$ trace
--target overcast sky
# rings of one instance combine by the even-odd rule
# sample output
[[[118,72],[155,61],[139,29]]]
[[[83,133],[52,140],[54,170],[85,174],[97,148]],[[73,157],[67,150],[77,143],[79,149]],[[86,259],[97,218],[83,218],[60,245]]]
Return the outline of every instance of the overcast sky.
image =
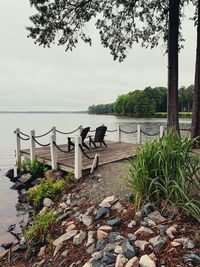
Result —
[[[163,54],[162,46],[152,50],[147,50],[135,45],[133,49],[129,52],[126,61],[122,63],[114,61],[109,51],[100,45],[98,34],[94,27],[90,26],[88,30],[93,38],[93,46],[89,47],[82,43],[72,52],[65,52],[63,47],[42,48],[35,45],[32,39],[28,39],[25,27],[30,24],[28,19],[30,15],[34,13],[34,9],[30,8],[28,0],[0,0],[0,35],[1,39],[0,44],[0,110],[85,110],[90,104],[107,103],[114,102],[117,96],[137,89],[141,89],[147,86],[167,86],[167,58]],[[192,22],[185,19],[183,27],[186,40],[185,44],[185,48],[180,55],[180,86],[183,85],[187,86],[193,83],[194,77],[195,52],[196,46],[196,33]]]

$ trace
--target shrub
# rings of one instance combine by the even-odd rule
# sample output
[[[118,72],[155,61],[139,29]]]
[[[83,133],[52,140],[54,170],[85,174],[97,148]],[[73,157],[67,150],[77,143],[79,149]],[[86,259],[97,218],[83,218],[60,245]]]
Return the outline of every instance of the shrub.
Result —
[[[55,197],[56,194],[62,191],[67,188],[68,184],[69,183],[65,181],[67,180],[62,179],[58,179],[55,181],[54,181],[50,179],[46,179],[42,181],[41,182],[41,183],[28,190],[28,201],[35,206],[41,205],[44,198],[51,198]]]
[[[56,222],[57,216],[51,211],[43,211],[38,214],[33,216],[33,224],[27,228],[27,229],[25,232],[25,238],[27,242],[30,247],[35,246],[39,245],[38,244],[42,245],[47,239],[50,235],[52,229]]]
[[[148,142],[144,146],[138,153],[134,161],[132,161],[128,179],[129,184],[135,193],[135,205],[138,207],[144,203],[149,201],[155,204],[158,208],[175,207],[179,210],[187,212],[200,221],[200,202],[199,197],[195,194],[200,190],[199,159],[191,150],[196,140],[191,140],[186,137],[182,137],[178,135],[174,135],[171,130],[168,134],[161,139]]]
[[[35,159],[31,161],[30,159],[26,159],[21,163],[19,167],[20,171],[30,172],[33,175],[38,175],[36,174],[40,175],[45,173],[44,172],[48,170],[47,166],[37,160],[37,158],[35,158]]]

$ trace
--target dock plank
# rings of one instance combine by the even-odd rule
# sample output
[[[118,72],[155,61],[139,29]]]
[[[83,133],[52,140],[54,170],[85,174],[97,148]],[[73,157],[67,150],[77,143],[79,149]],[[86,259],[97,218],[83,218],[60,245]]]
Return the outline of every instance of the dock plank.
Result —
[[[119,142],[107,141],[108,148],[103,147],[95,148],[91,148],[89,151],[85,150],[88,156],[93,157],[97,153],[100,155],[99,166],[110,163],[126,159],[133,157],[136,153],[139,146],[135,144],[126,142]],[[58,150],[57,152],[58,164],[58,169],[66,171],[74,171],[74,151],[68,153],[64,153]],[[36,153],[38,160],[46,164],[51,166],[51,156],[49,147],[42,147],[36,148]],[[83,154],[82,159],[82,170],[85,171],[90,169],[92,165],[93,160],[86,158]],[[21,150],[21,155],[25,157],[30,157],[30,150],[28,149]],[[67,146],[64,144],[58,146],[63,150],[67,151]]]

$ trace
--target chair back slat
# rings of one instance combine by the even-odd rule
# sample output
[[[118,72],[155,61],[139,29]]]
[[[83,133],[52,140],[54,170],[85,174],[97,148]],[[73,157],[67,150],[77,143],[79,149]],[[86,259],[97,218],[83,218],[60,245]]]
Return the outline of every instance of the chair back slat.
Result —
[[[90,131],[90,127],[87,127],[83,129],[81,133],[82,141],[84,141],[87,136],[88,132]]]
[[[106,130],[107,132],[107,127],[105,126],[101,126],[97,128],[96,127],[94,142],[103,142],[105,136]]]

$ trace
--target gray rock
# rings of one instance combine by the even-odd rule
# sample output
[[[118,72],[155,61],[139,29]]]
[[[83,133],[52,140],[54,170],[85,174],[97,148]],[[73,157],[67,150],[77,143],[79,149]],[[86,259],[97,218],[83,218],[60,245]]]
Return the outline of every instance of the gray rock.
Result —
[[[99,241],[98,240],[96,246],[96,250],[99,251],[104,249],[108,242],[108,240],[107,239],[103,239]]]
[[[61,257],[65,258],[66,257],[68,256],[69,252],[69,250],[65,250],[61,253]]]
[[[148,217],[157,224],[161,223],[167,220],[165,219],[167,218],[165,218],[161,215],[159,211],[155,211],[153,212],[148,214]]]
[[[27,184],[32,182],[33,178],[33,176],[29,173],[21,175],[21,177],[17,180],[20,182],[24,184]]]
[[[194,249],[195,247],[195,245],[193,241],[192,240],[188,240],[183,246],[183,248],[190,249]]]
[[[167,242],[167,238],[163,237],[162,238],[159,234],[159,236],[149,239],[149,241],[152,245],[154,250],[156,253],[160,251],[166,243]]]
[[[60,216],[59,216],[58,220],[60,221],[67,220],[65,219],[69,218],[69,216],[70,216],[72,212],[70,211],[68,211],[64,213]]]
[[[114,218],[116,219],[112,219],[108,221],[107,222],[108,225],[114,227],[118,226],[124,223],[123,222],[120,218]]]
[[[94,243],[95,241],[93,237],[94,237],[94,231],[88,231],[88,236],[86,246],[87,247]]]
[[[111,243],[115,243],[120,240],[124,240],[124,237],[119,234],[121,233],[115,232],[111,232],[108,236],[108,242]]]
[[[92,254],[94,251],[95,247],[95,243],[91,244],[90,246],[88,246],[86,250],[88,254]]]
[[[52,265],[54,261],[53,259],[49,259],[44,263],[43,267],[48,267]]]
[[[103,254],[103,256],[101,260],[101,263],[105,264],[105,266],[108,266],[110,264],[115,263],[116,259],[116,254],[110,252],[104,251]]]
[[[160,225],[162,226],[158,226],[158,231],[159,229],[160,236],[166,236],[167,235],[167,231],[168,227],[167,225]]]
[[[141,210],[143,214],[148,215],[150,213],[154,212],[155,210],[153,206],[149,203],[148,203],[144,205]]]
[[[184,264],[191,263],[195,266],[199,266],[200,264],[200,254],[194,251],[190,251],[192,252],[189,252],[183,256],[183,262]]]
[[[56,246],[61,242],[63,242],[70,239],[76,235],[77,234],[77,230],[72,230],[68,232],[60,236],[60,237],[53,241],[53,245]]]
[[[134,244],[133,247],[127,239],[125,239],[122,245],[122,254],[129,260],[134,257],[137,256],[138,252],[138,249]]]
[[[74,245],[78,245],[82,244],[83,241],[86,237],[86,233],[82,231],[80,233],[75,236],[74,235],[73,242]]]
[[[118,254],[120,255],[117,255],[115,266],[116,267],[124,267],[125,263],[127,263],[128,260],[125,258],[123,254]]]
[[[9,178],[9,179],[14,178],[14,169],[9,169],[5,174],[5,176]]]
[[[81,220],[83,223],[84,224],[88,227],[93,223],[94,219],[92,216],[83,215],[81,219]]]
[[[98,220],[104,218],[109,212],[109,208],[99,208],[96,213],[95,220]]]

